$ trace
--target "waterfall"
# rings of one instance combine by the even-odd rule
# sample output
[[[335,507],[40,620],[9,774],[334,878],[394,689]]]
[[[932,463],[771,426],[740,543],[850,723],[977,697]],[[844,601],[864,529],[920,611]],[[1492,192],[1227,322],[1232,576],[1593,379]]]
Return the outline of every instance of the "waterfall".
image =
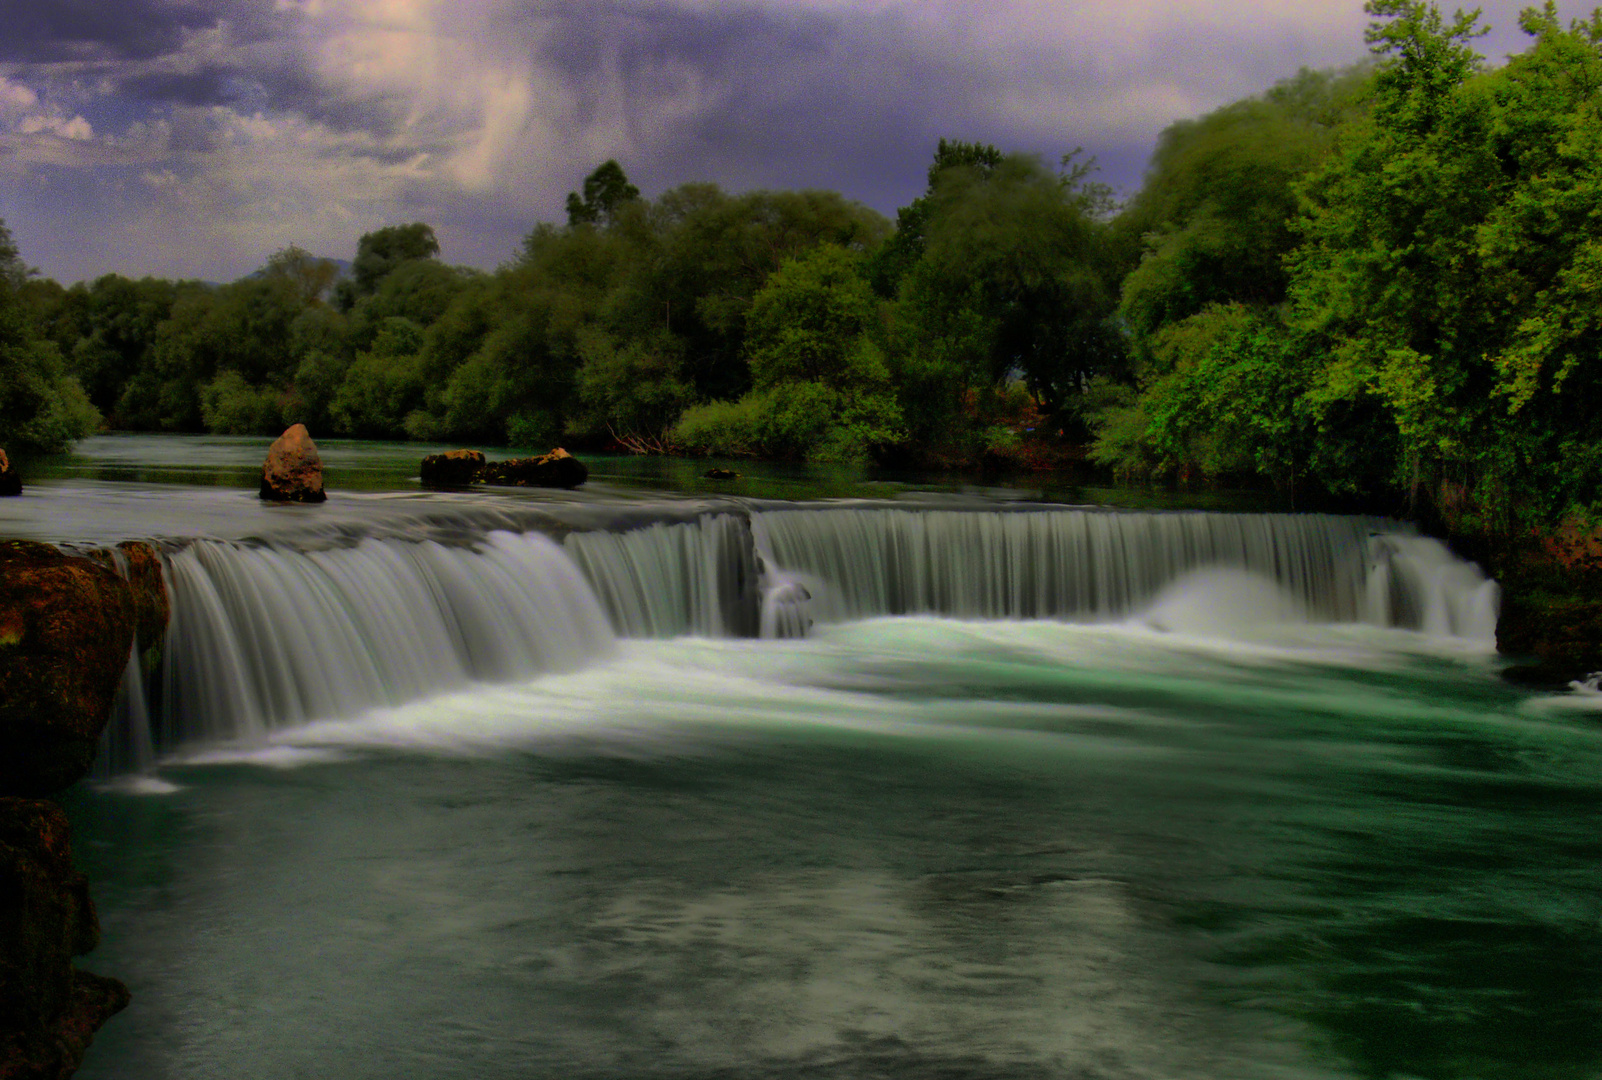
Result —
[[[1494,646],[1501,591],[1496,582],[1485,578],[1476,565],[1460,560],[1437,540],[1402,534],[1377,535],[1370,544],[1371,561],[1367,580],[1365,616],[1369,622],[1420,630],[1433,636],[1466,638]]]
[[[339,537],[322,549],[200,539],[164,556],[173,613],[157,678],[146,688],[134,653],[106,747],[111,769],[139,769],[180,744],[261,738],[274,729],[396,705],[476,682],[506,681],[574,669],[611,653],[617,637],[722,636],[797,638],[818,624],[880,615],[933,614],[970,618],[1105,620],[1130,616],[1188,574],[1216,569],[1269,583],[1310,619],[1404,627],[1494,645],[1497,586],[1440,544],[1387,521],[1329,516],[1106,512],[1080,509],[921,509],[869,505],[784,508],[762,505],[661,520],[616,520],[566,532],[560,543],[541,533],[477,528],[464,518],[448,541],[402,536]],[[1271,594],[1235,587],[1236,598]]]
[[[170,556],[166,565],[173,610],[163,657],[159,714],[152,720],[153,742],[159,750],[190,742],[259,737],[273,728],[324,718],[353,716],[372,708],[400,703],[477,681],[504,681],[545,672],[571,670],[612,651],[614,638],[588,584],[555,542],[542,535],[491,532],[477,546],[367,539],[348,547],[308,552],[207,541],[193,543]]]
[[[709,513],[692,522],[651,524],[619,532],[598,531],[570,533],[563,545],[584,573],[620,636],[657,638],[691,634],[710,636],[753,636],[757,630],[757,574],[750,530],[742,517]]]
[[[1375,531],[1397,526],[1369,519],[1314,515],[1178,513],[1116,513],[1077,509],[974,511],[864,507],[838,510],[769,510],[752,516],[757,545],[765,558],[801,580],[812,594],[812,615],[823,622],[890,614],[934,613],[969,618],[1046,618],[1107,619],[1131,613],[1188,570],[1216,566],[1235,568],[1266,576],[1300,600],[1314,614],[1328,621],[1354,621],[1367,615],[1368,543]]]

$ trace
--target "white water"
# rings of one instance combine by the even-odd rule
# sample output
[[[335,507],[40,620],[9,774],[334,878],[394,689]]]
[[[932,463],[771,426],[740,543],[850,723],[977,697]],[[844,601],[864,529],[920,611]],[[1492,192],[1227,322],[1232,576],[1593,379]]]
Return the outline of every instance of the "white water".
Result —
[[[1191,637],[1271,639],[1296,624],[1355,623],[1407,628],[1476,648],[1494,648],[1497,587],[1438,543],[1371,520],[1319,516],[1107,513],[1075,510],[974,511],[842,508],[704,514],[694,520],[569,534],[561,546],[542,535],[491,531],[469,545],[370,537],[348,546],[312,551],[211,541],[194,542],[166,558],[173,611],[154,710],[144,713],[144,688],[132,681],[108,739],[115,768],[145,768],[160,754],[184,746],[263,742],[270,732],[318,721],[347,720],[470,687],[574,671],[614,653],[617,638],[797,638],[815,625],[915,613],[975,619],[1133,620],[1142,628]]]
[[[777,565],[801,576],[813,593],[813,616],[824,622],[887,614],[937,613],[967,618],[1114,618],[1139,608],[1188,571],[1209,567],[1231,567],[1267,577],[1300,599],[1312,613],[1328,621],[1368,620],[1372,609],[1366,590],[1373,560],[1428,544],[1440,550],[1446,560],[1479,574],[1434,542],[1394,532],[1396,525],[1371,519],[1316,515],[1165,513],[1111,513],[1092,510],[1013,511],[927,511],[869,507],[824,513],[808,510],[763,512],[752,517],[757,544]],[[1371,551],[1369,539],[1382,529],[1389,547]]]
[[[278,727],[393,705],[481,681],[502,682],[542,673],[571,670],[610,652],[614,642],[603,612],[579,571],[554,542],[541,535],[494,532],[475,548],[366,539],[352,547],[308,552],[209,542],[194,543],[170,557],[166,565],[173,610],[164,653],[161,700],[154,742],[160,748],[197,741],[251,739]]]
[[[568,535],[563,546],[584,573],[620,635],[631,637],[670,637],[685,634],[712,636],[749,636],[754,630],[756,576],[750,535],[742,519],[729,514],[705,514],[692,523],[657,523],[621,532],[581,532]]]

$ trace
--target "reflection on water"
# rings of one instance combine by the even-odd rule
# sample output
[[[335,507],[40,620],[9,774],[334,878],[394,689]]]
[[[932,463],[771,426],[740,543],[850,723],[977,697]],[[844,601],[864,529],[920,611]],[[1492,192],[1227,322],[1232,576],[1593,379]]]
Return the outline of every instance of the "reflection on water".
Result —
[[[990,498],[1096,504],[1141,509],[1185,508],[1246,511],[1285,509],[1265,493],[1208,492],[1175,494],[1137,489],[1111,489],[1087,486],[1065,475],[1025,474],[1011,476],[911,473],[850,466],[582,453],[594,488],[767,499],[888,498],[903,493],[982,494]],[[90,481],[256,489],[270,437],[127,434],[98,435],[78,442],[69,453],[26,460],[20,466],[29,482]],[[343,439],[317,440],[329,492],[418,490],[419,463],[424,455],[459,448],[456,444],[400,443]],[[539,453],[548,450],[472,446],[493,460]],[[716,466],[740,473],[736,480],[710,480],[704,475]]]
[[[97,1038],[84,1077],[649,1076],[1213,1078],[1262,1077],[1596,1078],[1602,1067],[1602,715],[1507,687],[1484,655],[1404,631],[1345,626],[1239,629],[1228,639],[1121,626],[903,618],[842,624],[790,643],[695,638],[623,643],[615,660],[581,671],[438,697],[164,765],[165,795],[79,788],[69,800],[106,931],[91,965],[130,982],[135,1003]]]

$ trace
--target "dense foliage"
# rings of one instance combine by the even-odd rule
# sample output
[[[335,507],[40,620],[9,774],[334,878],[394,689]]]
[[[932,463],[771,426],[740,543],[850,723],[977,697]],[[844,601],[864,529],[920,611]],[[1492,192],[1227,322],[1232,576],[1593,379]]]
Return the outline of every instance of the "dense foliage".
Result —
[[[30,291],[29,271],[23,264],[8,229],[0,221],[0,431],[7,446],[22,450],[58,450],[92,430],[100,419],[79,383],[69,375],[59,348],[40,331],[40,321]],[[43,303],[48,306],[48,289]]]
[[[1532,46],[1495,69],[1474,53],[1477,13],[1446,18],[1432,5],[1402,0],[1369,3],[1375,67],[1338,76],[1303,76],[1259,98],[1170,129],[1129,215],[1144,214],[1144,258],[1123,283],[1121,310],[1135,345],[1137,377],[1130,385],[1098,387],[1096,456],[1128,473],[1245,471],[1337,492],[1405,496],[1413,510],[1457,528],[1497,531],[1600,509],[1602,274],[1602,14],[1564,26],[1551,3],[1521,16]]]
[[[1491,68],[1474,51],[1477,15],[1446,16],[1419,0],[1372,0],[1372,63],[1341,72],[1303,72],[1254,97],[1173,125],[1161,135],[1141,190],[1120,209],[1074,153],[1055,167],[982,144],[941,140],[924,190],[894,221],[827,191],[731,193],[694,183],[645,199],[614,160],[603,163],[567,199],[565,224],[536,226],[515,259],[492,274],[448,267],[427,224],[395,225],[363,236],[348,271],[293,247],[231,285],[109,277],[68,288],[30,278],[0,232],[0,407],[15,443],[59,447],[102,416],[119,429],[264,433],[301,420],[320,433],[546,446],[558,440],[599,447],[857,462],[892,459],[951,464],[1084,445],[1094,461],[1127,478],[1262,477],[1283,489],[1412,501],[1414,510],[1497,530],[1598,508],[1602,453],[1602,14],[1564,25],[1551,5],[1523,13],[1530,48]]]

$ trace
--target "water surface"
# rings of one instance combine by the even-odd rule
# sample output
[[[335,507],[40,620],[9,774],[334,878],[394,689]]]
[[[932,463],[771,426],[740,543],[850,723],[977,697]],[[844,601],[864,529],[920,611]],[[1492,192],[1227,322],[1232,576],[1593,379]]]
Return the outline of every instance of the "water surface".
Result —
[[[96,1038],[84,1077],[325,1076],[1504,1077],[1577,1078],[1602,1076],[1602,729],[1588,699],[1531,698],[1503,684],[1486,656],[1430,644],[1410,632],[1344,627],[1282,628],[1236,640],[1163,634],[1144,627],[902,618],[846,623],[790,643],[704,639],[622,643],[616,658],[578,672],[464,691],[170,764],[132,788],[78,789],[70,799],[84,865],[96,885],[106,936],[92,963],[135,987],[134,1004]]]

